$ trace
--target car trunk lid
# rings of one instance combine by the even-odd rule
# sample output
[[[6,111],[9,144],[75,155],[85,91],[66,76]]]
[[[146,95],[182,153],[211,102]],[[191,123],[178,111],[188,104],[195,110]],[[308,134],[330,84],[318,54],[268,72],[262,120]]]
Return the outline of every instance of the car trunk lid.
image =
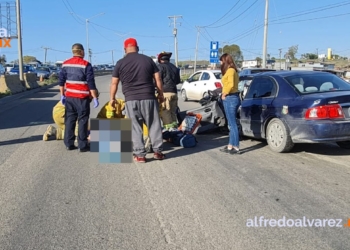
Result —
[[[305,99],[311,99],[315,100],[314,103],[315,106],[340,104],[339,105],[343,108],[342,109],[345,119],[350,120],[350,91],[334,91],[336,92],[331,92],[317,93],[305,95],[302,97]]]

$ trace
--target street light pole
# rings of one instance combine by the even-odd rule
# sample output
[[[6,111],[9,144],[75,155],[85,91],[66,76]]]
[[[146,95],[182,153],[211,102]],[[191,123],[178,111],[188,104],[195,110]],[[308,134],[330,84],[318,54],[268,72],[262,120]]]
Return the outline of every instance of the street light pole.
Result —
[[[194,69],[194,73],[196,72],[197,58],[198,50],[198,46],[200,34],[200,28],[202,27],[196,27],[197,29],[197,37],[196,41],[195,56]]]
[[[130,32],[129,32],[125,34],[120,34],[116,32],[114,32],[115,34],[121,38],[122,38],[130,34]],[[122,46],[122,58],[125,54],[124,46],[122,43],[123,48]]]
[[[91,52],[89,46],[89,33],[88,26],[89,20],[90,20],[98,16],[106,14],[104,13],[100,13],[96,15],[89,18],[84,18],[80,16],[75,13],[71,12],[71,14],[75,14],[77,16],[82,19],[85,19],[86,29],[86,48],[87,46],[86,50],[88,51],[89,62],[91,62]]]
[[[19,59],[18,57],[19,65],[19,75],[20,81],[24,81],[23,68],[23,59],[22,42],[22,38],[21,25],[21,21],[20,4],[20,0],[16,0],[16,4],[17,20],[17,26],[18,44],[18,53]]]
[[[265,15],[264,33],[264,37],[263,54],[263,68],[266,68],[266,64],[267,50],[267,41],[268,25],[268,10],[269,0],[266,0]]]
[[[88,24],[88,19],[84,20],[86,21],[86,45],[88,54],[89,62],[91,62],[91,55],[89,47],[89,39]]]

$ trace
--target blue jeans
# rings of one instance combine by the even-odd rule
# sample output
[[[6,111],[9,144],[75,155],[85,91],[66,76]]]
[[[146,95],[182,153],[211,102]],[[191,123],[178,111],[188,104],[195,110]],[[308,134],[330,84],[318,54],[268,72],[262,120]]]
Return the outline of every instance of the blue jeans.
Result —
[[[224,101],[223,99],[223,103],[224,107],[229,129],[230,130],[229,135],[229,145],[231,145],[235,147],[239,147],[239,133],[236,118],[238,107],[240,106],[241,102],[241,101],[238,95],[231,95],[226,97]]]

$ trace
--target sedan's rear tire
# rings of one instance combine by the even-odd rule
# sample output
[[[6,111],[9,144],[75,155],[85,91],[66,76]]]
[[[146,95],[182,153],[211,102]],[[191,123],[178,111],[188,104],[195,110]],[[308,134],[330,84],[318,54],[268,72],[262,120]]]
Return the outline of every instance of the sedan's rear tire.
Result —
[[[186,93],[187,92],[183,89],[181,92],[181,96],[183,100],[183,101],[187,101],[188,99]]]
[[[350,149],[350,141],[339,141],[341,142],[337,142],[337,145],[341,148],[346,149]]]
[[[287,152],[289,152],[294,146],[294,144],[290,136],[290,133],[288,128],[281,119],[273,118],[269,123],[267,127],[266,134],[266,139],[268,144],[272,151],[280,153]]]

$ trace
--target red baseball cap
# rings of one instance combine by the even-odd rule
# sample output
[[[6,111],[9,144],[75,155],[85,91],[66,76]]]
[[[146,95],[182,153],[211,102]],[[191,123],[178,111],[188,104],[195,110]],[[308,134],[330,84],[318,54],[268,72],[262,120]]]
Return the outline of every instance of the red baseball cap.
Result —
[[[129,38],[125,40],[124,43],[124,48],[131,47],[136,47],[138,46],[137,43],[136,39],[132,38]]]

